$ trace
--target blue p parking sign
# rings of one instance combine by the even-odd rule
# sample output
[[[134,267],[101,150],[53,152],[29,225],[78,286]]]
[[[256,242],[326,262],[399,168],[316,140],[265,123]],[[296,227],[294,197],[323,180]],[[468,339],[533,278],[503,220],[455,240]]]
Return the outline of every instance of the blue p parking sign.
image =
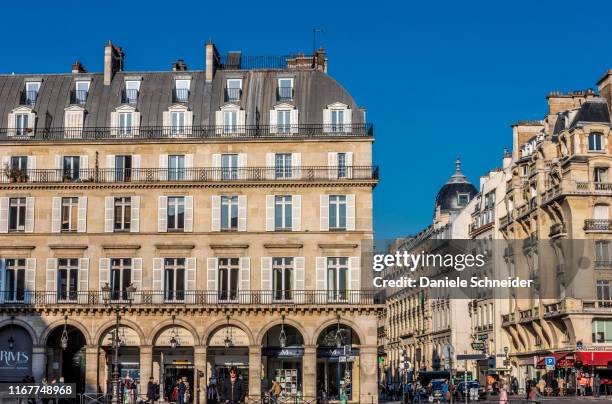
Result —
[[[545,363],[547,370],[554,370],[555,366],[555,357],[553,356],[549,356],[545,358]]]

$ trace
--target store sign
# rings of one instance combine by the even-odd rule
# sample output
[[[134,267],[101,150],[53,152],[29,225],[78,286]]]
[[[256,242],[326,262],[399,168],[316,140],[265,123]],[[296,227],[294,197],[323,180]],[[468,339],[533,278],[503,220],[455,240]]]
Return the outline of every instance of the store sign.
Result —
[[[480,341],[486,341],[488,338],[488,334],[481,334],[479,335],[478,335],[477,339]]]
[[[263,347],[262,350],[262,356],[272,357],[277,358],[291,358],[302,357],[304,354],[304,347],[286,347],[282,348],[278,347]]]
[[[471,345],[472,349],[479,351],[484,351],[485,349],[485,344],[481,342],[473,342]]]
[[[344,348],[336,348],[331,347],[327,348],[317,348],[317,356],[320,357],[337,358],[345,355]],[[351,348],[349,356],[359,356],[359,348]]]
[[[27,375],[31,375],[32,359],[32,342],[28,333],[20,327],[11,327],[9,326],[0,331],[0,381],[21,381]],[[12,348],[9,344],[9,340],[12,340]]]

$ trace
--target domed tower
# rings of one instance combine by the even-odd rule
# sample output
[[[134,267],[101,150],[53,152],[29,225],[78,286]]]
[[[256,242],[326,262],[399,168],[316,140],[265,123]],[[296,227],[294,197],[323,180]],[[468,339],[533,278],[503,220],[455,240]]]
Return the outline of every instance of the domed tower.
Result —
[[[456,171],[446,183],[439,191],[436,197],[434,216],[434,226],[436,227],[444,225],[451,221],[471,200],[478,192],[474,186],[461,171],[461,161],[459,157],[456,160]]]

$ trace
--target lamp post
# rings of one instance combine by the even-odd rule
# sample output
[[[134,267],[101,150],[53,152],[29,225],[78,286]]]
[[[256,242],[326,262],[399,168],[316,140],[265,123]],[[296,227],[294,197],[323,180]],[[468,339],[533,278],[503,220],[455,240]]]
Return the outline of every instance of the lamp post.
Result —
[[[171,349],[174,350],[180,345],[177,337],[178,333],[175,323],[175,315],[173,314],[172,316],[173,328],[171,337],[169,342],[170,344]]]
[[[64,317],[64,325],[63,330],[60,341],[61,346],[62,350],[66,350],[68,346],[68,339],[67,324],[67,320],[68,316],[66,314]]]
[[[284,321],[285,317],[286,316],[282,315],[282,319],[281,328],[279,335],[279,344],[281,348],[286,348],[287,338],[284,328]]]
[[[111,295],[113,293],[107,282],[102,288],[102,292],[104,292],[104,302],[107,307],[114,311],[116,320],[112,343],[113,348],[112,381],[112,395],[111,404],[118,404],[120,401],[120,394],[119,390],[120,384],[120,377],[118,365],[118,353],[120,345],[119,332],[121,313],[129,309],[133,300],[132,294],[137,290],[131,283],[125,290],[128,299],[113,299]]]

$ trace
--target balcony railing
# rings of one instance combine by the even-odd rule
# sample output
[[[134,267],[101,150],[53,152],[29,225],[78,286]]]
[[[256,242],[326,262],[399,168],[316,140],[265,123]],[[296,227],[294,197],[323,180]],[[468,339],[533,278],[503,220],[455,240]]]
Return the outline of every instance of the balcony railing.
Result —
[[[101,183],[124,182],[211,182],[234,181],[303,181],[326,180],[340,181],[351,180],[377,180],[379,176],[378,166],[344,166],[340,167],[328,166],[301,166],[279,169],[272,167],[248,167],[242,168],[232,167],[224,168],[220,167],[212,168],[147,168],[85,169],[66,171],[59,169],[13,170],[5,169],[0,178],[0,183],[57,183],[94,182]]]
[[[172,102],[177,103],[184,103],[188,102],[189,98],[189,90],[187,89],[174,89],[172,93]]]
[[[612,269],[612,260],[596,260],[595,263],[595,269]]]
[[[280,306],[284,307],[297,305],[312,306],[345,305],[376,305],[383,304],[383,298],[379,291],[369,291],[365,290],[355,291],[322,291],[302,290],[283,293],[280,300],[278,292],[272,291],[205,291],[201,290],[193,291],[150,291],[146,290],[133,292],[121,291],[116,293],[104,291],[78,291],[63,293],[52,291],[23,291],[0,291],[0,306],[32,306],[36,307],[55,306],[102,306],[109,302],[130,302],[135,305],[204,306],[255,305]]]
[[[277,101],[281,102],[284,101],[292,101],[293,99],[293,87],[278,87],[277,90]]]
[[[121,94],[121,102],[125,104],[136,104],[138,99],[139,91],[135,89],[124,89]]]
[[[225,88],[224,95],[224,101],[226,102],[230,102],[235,103],[239,102],[241,98],[242,92],[241,88]]]
[[[87,99],[88,91],[84,90],[73,90],[71,91],[70,100],[70,104],[73,105],[83,105],[85,104]]]
[[[27,140],[60,141],[87,140],[127,140],[144,141],[150,139],[171,139],[175,138],[194,139],[216,139],[220,138],[237,139],[250,139],[273,138],[277,139],[290,138],[308,139],[315,138],[361,137],[373,137],[373,124],[359,124],[343,125],[343,131],[329,131],[329,125],[317,124],[271,125],[235,125],[173,126],[93,127],[76,128],[66,127],[39,127],[26,131],[18,131],[13,128],[0,128],[0,141]]]
[[[608,232],[612,231],[612,220],[608,219],[585,219],[584,231],[597,231]]]
[[[38,91],[29,91],[23,90],[20,95],[20,105],[25,105],[30,106],[35,105],[37,99],[38,93]]]

